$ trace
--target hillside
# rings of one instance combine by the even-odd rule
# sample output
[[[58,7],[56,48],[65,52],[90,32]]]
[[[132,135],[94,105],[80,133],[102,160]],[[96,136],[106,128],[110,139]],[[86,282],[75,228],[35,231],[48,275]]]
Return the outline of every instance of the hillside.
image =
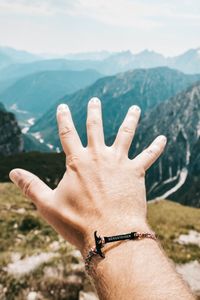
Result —
[[[37,175],[49,185],[54,188],[62,177],[65,171],[65,156],[61,153],[47,153],[31,152],[26,153],[20,153],[17,155],[11,155],[6,157],[0,154],[0,164],[1,168],[0,177],[0,182],[6,182],[10,181],[9,178],[9,172],[14,168],[23,168]]]
[[[11,64],[12,62],[11,58],[7,55],[4,53],[3,54],[0,50],[0,69],[4,68]]]
[[[51,148],[47,145],[44,143],[42,143],[38,140],[32,136],[28,136],[27,134],[23,134],[20,129],[19,124],[14,114],[6,110],[2,103],[0,103],[0,157],[2,157],[1,168],[1,172],[5,164],[6,156],[16,155],[24,152],[33,151],[51,152]],[[9,160],[8,158],[8,162],[7,167],[9,164]]]
[[[178,56],[170,58],[168,58],[168,63],[167,65],[173,68],[175,68],[189,74],[199,73],[200,71],[200,48],[196,48],[198,49],[190,49],[184,53]]]
[[[13,78],[18,78],[41,71],[54,70],[74,70],[78,71],[88,69],[93,69],[105,75],[112,75],[117,73],[140,68],[152,68],[166,66],[190,74],[200,73],[200,48],[191,49],[177,56],[171,57],[166,57],[159,53],[146,49],[138,53],[133,53],[129,50],[120,52],[110,53],[91,53],[67,54],[62,57],[57,58],[45,59],[41,57],[33,55],[29,53],[16,51],[15,49],[8,50],[3,53],[2,54],[0,49],[0,66],[4,67],[3,70],[2,76],[0,80],[5,80]],[[13,52],[11,56],[10,55],[11,50]],[[14,51],[16,52],[14,56]]]
[[[19,50],[9,47],[4,47],[0,46],[0,69],[1,71],[5,68],[17,63],[28,63],[36,61],[41,59],[41,57],[28,52],[27,51]]]
[[[47,59],[33,62],[29,63],[17,63],[10,65],[2,70],[2,77],[0,77],[0,80],[15,79],[13,78],[18,79],[26,76],[32,74],[45,71],[62,71],[66,70],[81,71],[88,69],[95,69],[97,72],[99,68],[97,67],[100,63],[99,61],[81,60],[69,60],[61,58],[60,59],[56,58],[58,59]]]
[[[134,144],[130,152],[131,156],[145,148],[158,134],[163,134],[167,136],[168,140],[167,147],[164,154],[161,158],[150,170],[147,177],[148,191],[148,197],[151,199],[157,197],[165,198],[169,197],[185,204],[200,207],[199,186],[199,170],[200,162],[199,149],[200,141],[199,137],[200,111],[200,83],[193,86],[186,91],[178,94],[164,103],[160,104],[153,110],[149,112],[141,122],[136,134],[135,141],[135,146],[137,143],[137,148],[136,150]]]
[[[16,187],[10,183],[0,184],[0,208],[1,212],[0,221],[0,263],[2,267],[0,270],[0,285],[7,288],[0,288],[0,297],[12,300],[26,299],[30,293],[36,293],[39,299],[66,300],[73,300],[84,299],[79,296],[84,292],[85,296],[93,295],[94,290],[89,281],[84,271],[83,261],[79,253],[69,244],[61,238],[44,222],[39,218],[36,211],[30,201],[24,198]],[[156,233],[168,256],[181,266],[188,262],[199,261],[199,247],[194,244],[182,244],[176,240],[183,234],[187,234],[192,230],[200,233],[200,210],[183,206],[169,201],[161,201],[148,204],[148,219],[153,229]]]
[[[19,153],[23,150],[23,140],[21,135],[21,131],[16,120],[15,116],[11,113],[6,111],[2,104],[0,102],[0,155],[7,155]]]
[[[68,104],[72,112],[76,126],[84,144],[86,144],[85,124],[86,118],[87,102],[91,97],[96,96],[101,99],[103,108],[103,113],[104,129],[106,140],[111,142],[111,137],[115,135],[128,109],[131,105],[136,104],[140,106],[143,114],[148,110],[151,109],[159,103],[164,101],[185,89],[200,78],[200,75],[186,75],[180,72],[164,67],[163,68],[145,69],[140,69],[119,74],[115,76],[109,76],[100,79],[90,86],[73,94],[60,99],[55,105],[50,108],[48,112],[31,127],[30,132],[34,133],[39,132],[45,142],[54,145],[54,147],[60,146],[59,138],[57,134],[57,128],[55,116],[56,108],[58,104],[63,102]]]
[[[37,73],[32,74],[20,79],[6,89],[0,96],[0,100],[8,109],[13,111],[21,122],[31,118],[40,116],[58,99],[67,94],[72,93],[86,86],[91,84],[102,76],[97,72],[92,70],[85,70],[83,71],[48,71]]]

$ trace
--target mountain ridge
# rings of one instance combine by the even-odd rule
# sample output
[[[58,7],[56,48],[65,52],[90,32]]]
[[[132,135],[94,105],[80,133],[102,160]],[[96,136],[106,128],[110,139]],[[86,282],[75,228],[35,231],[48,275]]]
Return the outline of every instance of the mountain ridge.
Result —
[[[49,107],[59,98],[69,93],[75,92],[77,90],[91,84],[102,76],[101,74],[94,70],[73,71],[67,70],[61,71],[45,71],[28,75],[18,80],[13,84],[7,88],[4,92],[0,94],[0,101],[3,102],[7,109],[15,113],[21,125],[26,121],[32,118],[36,118],[41,115],[46,111],[47,107]]]
[[[101,78],[92,85],[73,94],[62,98],[50,108],[48,112],[29,129],[31,133],[40,131],[45,141],[47,137],[47,142],[53,144],[57,147],[60,146],[59,139],[56,134],[57,128],[55,117],[56,106],[63,102],[68,104],[72,112],[75,124],[84,144],[86,144],[86,139],[85,126],[86,116],[87,102],[91,97],[96,96],[102,100],[104,129],[106,139],[110,143],[125,115],[128,109],[132,104],[136,104],[141,107],[143,114],[149,109],[179,92],[185,89],[192,84],[200,79],[200,75],[186,75],[178,71],[173,70],[166,67],[157,67],[159,68],[147,69],[140,69],[117,74],[116,76],[109,76]]]
[[[181,199],[182,203],[189,205],[195,202],[195,206],[200,207],[199,187],[197,181],[200,182],[200,177],[195,170],[199,168],[200,164],[199,147],[200,143],[199,138],[200,110],[200,81],[193,85],[185,91],[180,93],[169,99],[165,103],[160,104],[147,114],[140,124],[136,133],[135,139],[137,144],[132,147],[131,152],[132,156],[140,151],[144,148],[160,133],[166,135],[168,139],[167,147],[164,153],[157,163],[152,166],[147,175],[148,197],[151,199],[157,197],[161,198],[165,197],[169,197],[174,200]],[[180,190],[185,191],[184,183],[188,188],[188,190],[185,194]],[[194,179],[194,188],[192,182]]]
[[[77,57],[81,57],[81,54],[73,55],[70,56],[64,55],[60,57],[50,59],[48,58],[39,58],[34,62],[22,64],[10,64],[2,69],[4,77],[0,80],[6,79],[17,78],[36,72],[48,70],[73,70],[94,69],[105,75],[112,75],[120,72],[124,72],[131,69],[144,68],[152,68],[162,66],[167,66],[189,74],[200,73],[200,48],[191,49],[177,56],[167,57],[157,52],[146,49],[138,53],[132,53],[130,50],[113,53],[109,55],[102,56],[102,59],[96,59],[94,53],[92,54],[94,58],[93,60],[87,55],[82,54],[82,60]]]

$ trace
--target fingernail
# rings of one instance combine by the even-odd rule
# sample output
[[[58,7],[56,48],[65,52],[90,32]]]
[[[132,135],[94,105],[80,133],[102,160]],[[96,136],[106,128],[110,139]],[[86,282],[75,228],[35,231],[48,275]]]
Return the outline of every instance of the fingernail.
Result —
[[[161,135],[156,138],[156,142],[165,142],[166,144],[167,140],[166,136],[162,135]]]
[[[68,111],[69,109],[68,105],[66,104],[60,104],[57,109],[59,111]]]
[[[20,174],[19,173],[17,170],[12,170],[9,174],[10,179],[11,179],[14,184],[18,185],[19,177]]]
[[[130,107],[131,110],[140,112],[141,110],[139,106],[135,105],[134,105]]]
[[[92,97],[89,102],[92,103],[100,103],[100,101],[98,97]]]

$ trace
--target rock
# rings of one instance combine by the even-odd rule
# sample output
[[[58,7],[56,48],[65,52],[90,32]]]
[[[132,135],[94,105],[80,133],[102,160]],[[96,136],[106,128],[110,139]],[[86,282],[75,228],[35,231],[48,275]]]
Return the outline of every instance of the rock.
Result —
[[[15,261],[14,262],[7,265],[8,266],[3,269],[14,276],[21,276],[30,272],[34,270],[40,266],[42,264],[49,261],[53,258],[58,256],[58,254],[49,252],[50,253],[41,253],[38,255],[33,255],[29,257]]]
[[[188,283],[191,289],[195,295],[200,296],[200,263],[196,260],[185,264],[177,265],[176,266],[177,272],[182,275],[183,279]]]
[[[75,257],[76,258],[82,258],[82,256],[79,250],[75,250],[71,251],[71,256]]]
[[[70,284],[82,284],[82,280],[81,276],[80,276],[73,274],[72,275],[68,275],[66,278],[66,282]]]
[[[84,272],[85,271],[84,266],[85,266],[83,262],[81,262],[77,264],[76,263],[72,263],[70,266],[72,272],[77,273]]]
[[[20,214],[25,214],[26,210],[24,208],[20,208],[15,211]]]
[[[93,292],[88,292],[80,291],[79,296],[79,300],[97,300],[99,299],[95,293]]]
[[[57,241],[53,241],[55,242],[52,242],[49,246],[52,251],[58,251],[60,248],[60,243]]]
[[[9,155],[19,153],[23,151],[23,141],[21,131],[15,117],[12,113],[5,111],[5,109],[0,109],[0,154],[5,155]]]
[[[62,264],[58,264],[58,265],[55,266],[57,267],[49,266],[44,267],[43,271],[44,275],[44,277],[49,278],[53,278],[62,279],[63,277],[64,270],[64,266]]]
[[[27,300],[38,300],[39,298],[37,292],[32,291],[28,293],[30,294],[27,295]]]
[[[177,240],[175,241],[178,242],[180,244],[194,244],[200,247],[200,233],[194,230],[190,230],[188,234],[181,234]]]

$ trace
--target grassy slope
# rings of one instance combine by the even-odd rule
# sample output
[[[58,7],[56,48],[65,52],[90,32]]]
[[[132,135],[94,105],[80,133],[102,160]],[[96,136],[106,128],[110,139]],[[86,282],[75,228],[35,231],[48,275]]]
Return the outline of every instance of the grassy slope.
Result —
[[[30,201],[24,198],[18,189],[11,183],[0,183],[0,209],[1,213],[0,218],[0,246],[1,256],[4,251],[8,252],[13,251],[23,251],[30,254],[39,250],[48,250],[48,244],[55,240],[59,240],[57,234],[44,222],[39,218],[36,211]],[[183,206],[174,202],[163,200],[163,201],[151,203],[148,204],[148,219],[150,224],[155,231],[168,255],[176,262],[186,262],[198,258],[199,247],[192,245],[185,246],[181,245],[173,241],[182,233],[187,233],[191,228],[200,232],[200,209]],[[24,208],[25,212],[21,213],[19,208]],[[21,237],[24,235],[25,239]]]
[[[15,252],[22,253],[22,258],[28,255],[37,254],[48,251],[52,251],[51,245],[54,240],[58,241],[60,245],[59,251],[60,256],[45,264],[32,273],[17,279],[10,275],[0,269],[0,284],[7,287],[6,298],[10,300],[19,299],[26,299],[24,292],[31,287],[41,291],[43,295],[49,299],[59,300],[62,299],[76,299],[71,296],[62,298],[60,294],[56,296],[51,295],[47,288],[52,281],[44,276],[44,267],[50,266],[56,270],[58,266],[62,266],[64,277],[58,280],[52,279],[53,285],[51,288],[56,292],[68,287],[64,278],[69,274],[71,264],[75,259],[69,255],[73,247],[60,238],[48,225],[39,218],[33,205],[21,195],[20,191],[11,183],[0,183],[0,265],[5,267],[10,261],[11,253]],[[199,248],[194,245],[182,246],[173,240],[182,233],[187,233],[191,228],[200,232],[200,209],[188,207],[169,201],[162,201],[148,204],[148,216],[149,222],[155,231],[168,255],[171,258],[176,262],[187,262],[195,259],[199,259]],[[77,287],[72,291],[83,289],[91,289],[88,280],[82,272],[83,283],[82,287]],[[69,289],[65,292],[69,295]]]
[[[181,234],[186,234],[190,229],[200,232],[200,209],[198,208],[187,207],[175,202],[163,200],[163,201],[151,203],[148,204],[148,216],[149,222],[155,231],[158,236],[161,243],[169,257],[173,259],[176,262],[181,263],[187,262],[191,260],[198,259],[200,262],[199,251],[199,247],[195,245],[181,245],[173,241]]]

